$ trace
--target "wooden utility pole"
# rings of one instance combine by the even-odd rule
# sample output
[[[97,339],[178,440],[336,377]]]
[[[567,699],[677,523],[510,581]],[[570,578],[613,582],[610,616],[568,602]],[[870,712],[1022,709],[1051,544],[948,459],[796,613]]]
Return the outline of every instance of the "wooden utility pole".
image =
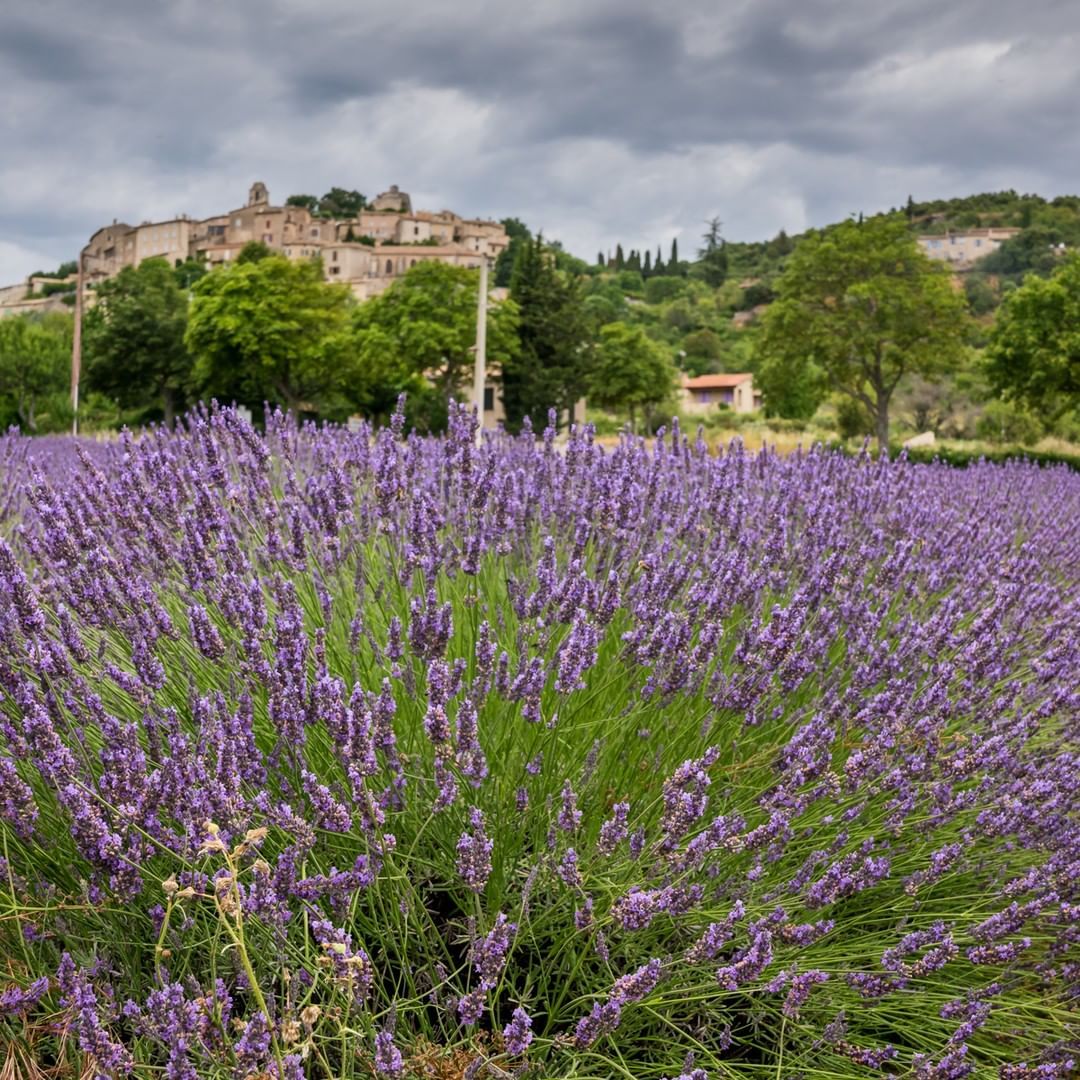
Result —
[[[73,413],[72,434],[78,436],[79,385],[81,372],[81,348],[84,282],[84,262],[85,248],[78,255],[71,366],[71,402]]]
[[[486,334],[488,287],[488,259],[486,253],[481,261],[477,314],[476,342],[474,359],[473,402],[477,412],[477,445],[481,443],[484,418],[484,403],[486,379]]]

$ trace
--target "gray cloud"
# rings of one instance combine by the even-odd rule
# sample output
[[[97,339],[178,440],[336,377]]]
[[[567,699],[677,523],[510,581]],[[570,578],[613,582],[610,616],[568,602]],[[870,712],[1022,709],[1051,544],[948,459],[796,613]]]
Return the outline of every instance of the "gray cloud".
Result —
[[[342,184],[372,193],[398,182],[425,205],[490,216],[516,215],[590,258],[598,248],[667,244],[676,234],[684,251],[694,247],[703,218],[718,212],[733,239],[762,237],[900,203],[910,194],[925,198],[1012,187],[1052,195],[1072,190],[1080,173],[1080,71],[1073,62],[1080,40],[1080,11],[1068,0],[986,0],[861,2],[857,0],[552,0],[529,9],[482,0],[418,0],[405,8],[344,0],[174,1],[160,5],[138,0],[40,0],[6,16],[0,39],[4,107],[0,117],[0,284],[72,255],[95,228],[115,217],[134,222],[184,211],[204,216],[240,204],[251,179],[263,178],[277,197]]]

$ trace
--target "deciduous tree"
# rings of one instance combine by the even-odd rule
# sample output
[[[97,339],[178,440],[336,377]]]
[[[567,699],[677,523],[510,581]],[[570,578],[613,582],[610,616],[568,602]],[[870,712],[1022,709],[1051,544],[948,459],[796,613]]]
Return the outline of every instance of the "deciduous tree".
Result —
[[[1007,296],[999,311],[986,351],[988,373],[992,386],[1005,397],[1030,406],[1051,422],[1080,405],[1080,254],[1071,258],[1049,279],[1031,276],[1018,288]]]
[[[352,320],[358,358],[358,385],[362,387],[369,412],[377,416],[391,409],[398,393],[430,382],[445,412],[445,403],[450,396],[462,397],[472,377],[476,337],[479,272],[433,260],[418,263],[381,295],[357,307]],[[486,358],[492,365],[506,365],[518,353],[517,304],[510,300],[488,305]]]
[[[648,338],[641,327],[615,321],[601,328],[595,350],[595,359],[589,385],[590,399],[605,407],[628,410],[633,426],[637,408],[643,408],[648,422],[652,409],[666,399],[673,389],[676,372],[664,347]]]
[[[890,400],[900,380],[909,372],[931,377],[960,363],[968,321],[964,299],[952,289],[946,269],[921,253],[901,215],[846,222],[823,233],[807,234],[795,249],[776,284],[777,300],[766,310],[759,348],[760,382],[770,409],[788,397],[786,407],[797,405],[802,414],[828,388],[843,393],[863,405],[880,445],[888,444]]]
[[[31,433],[38,431],[38,410],[46,399],[62,397],[66,390],[70,360],[73,322],[70,316],[59,313],[48,313],[44,315],[24,315],[0,319],[0,398],[7,398],[24,431]]]
[[[277,254],[213,271],[195,285],[185,343],[195,358],[194,383],[203,394],[240,400],[256,406],[265,401],[282,403],[293,414],[308,409],[329,415],[340,412],[350,373],[351,345],[347,331],[351,295],[347,286],[325,283],[320,261],[293,262]]]
[[[145,259],[137,268],[127,267],[98,287],[95,306],[84,316],[83,341],[88,386],[109,396],[126,409],[137,409],[151,416],[155,412],[171,427],[177,411],[183,407],[191,372],[191,359],[184,342],[188,316],[188,297],[177,281],[177,273],[164,258]]]

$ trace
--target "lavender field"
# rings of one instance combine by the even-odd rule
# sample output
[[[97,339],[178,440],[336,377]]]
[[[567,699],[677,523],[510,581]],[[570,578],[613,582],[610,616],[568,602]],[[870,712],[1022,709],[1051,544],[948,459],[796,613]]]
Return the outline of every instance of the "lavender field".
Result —
[[[227,410],[193,415],[184,428],[101,444],[0,438],[0,1075],[7,1077],[285,1078],[482,1077],[786,1080],[877,1076],[1067,1078],[1080,1064],[1080,474],[1016,463],[959,470],[827,453],[715,455],[679,432],[603,450],[587,435],[487,436],[478,450],[469,413],[456,412],[446,439],[294,427],[278,414],[258,434]]]

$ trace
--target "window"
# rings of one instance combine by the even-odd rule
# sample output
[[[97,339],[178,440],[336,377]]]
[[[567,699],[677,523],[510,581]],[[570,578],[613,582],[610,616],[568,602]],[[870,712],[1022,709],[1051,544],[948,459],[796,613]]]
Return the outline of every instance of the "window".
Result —
[[[418,225],[414,225],[414,236],[418,236],[419,234],[419,227]]]
[[[484,397],[483,408],[485,412],[493,411],[495,407],[495,396],[493,387],[484,387]]]
[[[243,224],[242,218],[235,218],[233,222],[234,228],[242,228]]]
[[[331,257],[333,262],[337,262],[338,260],[338,253],[336,250],[332,252],[332,256]]]
[[[263,233],[263,243],[268,244],[268,245],[272,243],[273,238],[271,233]]]
[[[268,218],[267,220],[266,218],[266,228],[268,229],[272,228],[272,220]]]
[[[319,238],[320,233],[318,227],[312,227],[309,234],[311,238]]]
[[[976,239],[975,242],[975,246],[977,247],[981,247],[982,245],[982,240],[980,239]]]
[[[711,396],[709,390],[699,390],[697,397],[697,401],[702,404],[709,404],[711,401]]]
[[[387,275],[392,275],[393,271],[393,263],[391,259],[387,259],[386,263],[386,267],[385,271]]]
[[[950,236],[950,243],[954,245],[959,242],[959,238],[955,236]]]

